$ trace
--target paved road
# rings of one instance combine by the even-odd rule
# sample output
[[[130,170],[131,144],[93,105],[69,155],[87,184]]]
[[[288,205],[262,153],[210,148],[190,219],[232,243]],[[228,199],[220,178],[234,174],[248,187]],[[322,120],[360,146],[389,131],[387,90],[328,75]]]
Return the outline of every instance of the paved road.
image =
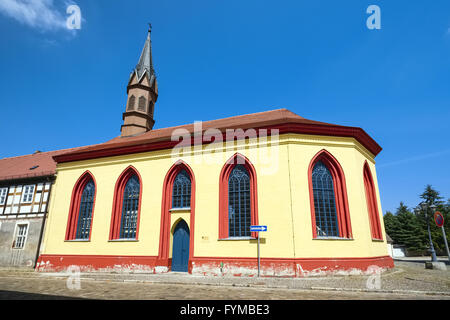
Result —
[[[78,289],[69,289],[67,283],[68,277],[43,275],[35,272],[22,272],[0,271],[0,299],[118,299],[123,300],[130,299],[137,300],[146,299],[156,300],[240,300],[329,300],[342,299],[346,300],[353,299],[361,300],[370,299],[450,299],[450,295],[402,294],[394,293],[360,292],[318,290],[278,288],[225,286],[189,284],[176,284],[141,282],[134,280],[118,280],[111,277],[111,280],[87,279],[83,278]],[[76,287],[76,282],[69,282],[70,287]]]
[[[68,273],[41,273],[28,269],[0,269],[0,299],[82,299],[185,300],[240,300],[244,299],[271,300],[286,300],[383,299],[423,299],[450,300],[450,266],[447,271],[429,270],[424,268],[423,261],[395,261],[395,268],[382,274],[380,278],[380,289],[384,292],[374,292],[367,289],[368,275],[303,278],[231,278],[194,276],[186,274],[162,274],[158,275],[144,274],[82,273],[79,290],[76,282],[68,281]]]

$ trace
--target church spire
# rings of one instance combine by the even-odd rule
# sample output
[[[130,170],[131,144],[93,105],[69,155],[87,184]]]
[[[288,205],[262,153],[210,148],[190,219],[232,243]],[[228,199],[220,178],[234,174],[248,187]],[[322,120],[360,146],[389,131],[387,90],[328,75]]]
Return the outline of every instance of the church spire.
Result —
[[[156,76],[153,66],[151,40],[151,25],[149,24],[148,34],[137,65],[130,76],[127,88],[128,100],[126,110],[123,114],[123,118],[124,122],[121,128],[121,137],[138,135],[151,130],[154,124],[154,108],[158,95]]]
[[[153,81],[157,78],[154,71],[152,58],[151,35],[151,24],[149,24],[149,27],[146,41],[139,60],[138,64],[136,65],[135,72],[139,79],[146,73],[147,77]]]

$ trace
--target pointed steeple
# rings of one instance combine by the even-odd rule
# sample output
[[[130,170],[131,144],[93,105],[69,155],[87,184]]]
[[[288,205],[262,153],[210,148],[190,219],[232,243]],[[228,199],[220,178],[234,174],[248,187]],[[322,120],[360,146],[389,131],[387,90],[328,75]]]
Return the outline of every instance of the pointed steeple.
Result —
[[[140,80],[145,73],[148,78],[150,85],[156,80],[155,70],[154,72],[152,57],[151,36],[151,26],[149,23],[148,35],[147,33],[147,38],[138,63],[134,71]]]
[[[153,67],[151,41],[151,26],[148,31],[147,38],[138,63],[130,76],[127,88],[128,100],[126,110],[123,114],[123,118],[124,122],[121,128],[121,137],[138,135],[151,130],[154,124],[154,108],[158,95],[158,89],[155,72]]]

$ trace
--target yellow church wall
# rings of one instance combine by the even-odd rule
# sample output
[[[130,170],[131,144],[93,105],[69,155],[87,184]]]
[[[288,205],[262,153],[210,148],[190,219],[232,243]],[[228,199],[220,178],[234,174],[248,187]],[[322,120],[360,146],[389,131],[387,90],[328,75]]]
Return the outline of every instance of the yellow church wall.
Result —
[[[292,142],[288,145],[292,188],[293,192],[292,207],[294,214],[295,242],[296,257],[354,257],[383,256],[387,255],[387,249],[385,241],[372,241],[363,180],[363,167],[365,159],[373,167],[373,158],[352,139],[316,138],[314,145],[304,143],[293,135]],[[313,157],[324,148],[334,156],[341,166],[344,172],[346,183],[352,232],[353,236],[352,240],[342,239],[313,239],[308,176],[308,168]],[[379,205],[380,216],[382,211]]]
[[[214,257],[219,255],[225,257],[256,257],[257,253],[256,242],[252,240],[218,240],[219,212],[219,176],[225,161],[232,157],[237,151],[225,151],[222,163],[208,166],[202,166],[195,170],[195,164],[193,168],[197,179],[196,202],[195,231],[196,235],[195,252],[196,256]],[[257,173],[258,207],[259,224],[268,225],[268,231],[260,235],[265,239],[261,245],[261,255],[275,257],[292,257],[292,235],[288,185],[282,181],[287,181],[288,177],[287,167],[281,164],[278,172],[274,174],[265,174],[268,165],[264,163],[262,169],[258,160],[258,152],[251,150],[237,150],[243,155],[247,157],[253,164]],[[279,159],[285,158],[284,149],[280,148]],[[266,152],[261,149],[261,153]]]
[[[311,258],[370,257],[387,256],[387,250],[377,181],[373,156],[353,138],[345,138],[291,134],[279,136],[279,141],[270,145],[265,141],[250,138],[234,147],[213,143],[202,148],[214,154],[204,155],[199,147],[186,151],[180,158],[172,158],[172,149],[58,164],[57,169],[57,179],[52,191],[51,205],[45,233],[43,255],[96,255],[157,256],[160,238],[162,191],[165,176],[173,164],[180,159],[187,163],[194,173],[196,186],[194,238],[194,257],[229,257],[242,258],[257,257],[256,240],[219,240],[219,181],[220,173],[225,162],[237,152],[247,157],[255,168],[257,177],[258,218],[259,224],[268,226],[268,232],[261,232],[261,258]],[[322,149],[326,149],[339,161],[345,175],[353,239],[349,240],[333,240],[313,239],[308,179],[308,167],[313,157]],[[108,241],[109,237],[114,189],[118,177],[131,164],[141,175],[142,196],[138,236],[138,241]],[[64,241],[65,237],[72,191],[77,179],[88,169],[96,181],[96,195],[90,241]],[[380,217],[383,230],[383,241],[372,241],[363,180],[363,162],[368,161],[374,180]],[[171,235],[176,221],[182,217],[191,229],[190,212],[173,210],[170,214]],[[169,258],[172,253],[172,237],[170,237]]]

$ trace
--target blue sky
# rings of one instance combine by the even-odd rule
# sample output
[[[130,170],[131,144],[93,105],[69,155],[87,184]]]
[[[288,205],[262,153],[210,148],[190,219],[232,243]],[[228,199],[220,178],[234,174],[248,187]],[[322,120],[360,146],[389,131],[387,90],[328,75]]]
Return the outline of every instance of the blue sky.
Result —
[[[361,127],[384,148],[376,159],[383,211],[394,210],[402,200],[409,206],[415,206],[426,184],[431,184],[446,198],[450,198],[450,132],[450,2],[446,0],[426,1],[298,1],[253,1],[219,0],[165,1],[134,0],[130,1],[80,0],[73,2],[45,0],[2,0],[0,4],[0,107],[2,111],[0,121],[0,157],[5,157],[99,143],[119,135],[126,98],[126,86],[129,74],[137,62],[146,36],[148,22],[152,23],[153,58],[159,85],[159,97],[155,108],[156,128],[171,126],[285,107],[307,119]],[[65,29],[66,7],[74,2],[80,7],[83,20],[79,31]],[[381,30],[370,30],[366,27],[367,7],[373,3],[381,8]]]

